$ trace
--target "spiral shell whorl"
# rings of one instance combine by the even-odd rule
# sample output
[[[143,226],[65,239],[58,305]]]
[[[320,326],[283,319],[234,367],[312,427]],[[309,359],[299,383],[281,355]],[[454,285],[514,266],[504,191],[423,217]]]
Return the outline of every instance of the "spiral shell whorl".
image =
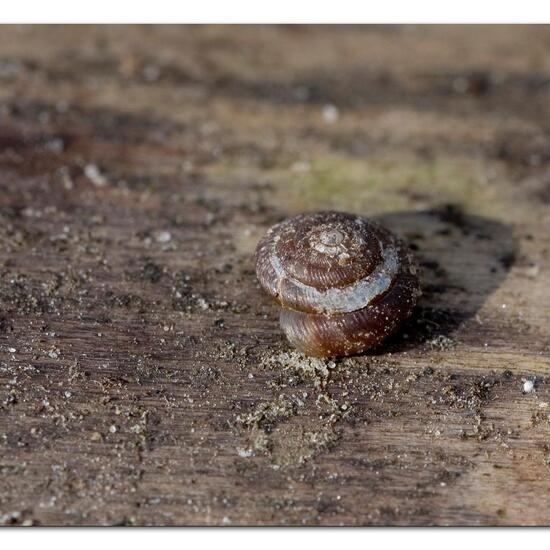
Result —
[[[282,307],[281,325],[290,341],[297,347],[312,355],[349,355],[374,346],[396,329],[409,315],[419,295],[418,285],[411,256],[402,243],[384,229],[361,217],[337,212],[323,212],[314,214],[303,214],[284,221],[271,228],[259,243],[256,254],[256,272],[261,285]]]

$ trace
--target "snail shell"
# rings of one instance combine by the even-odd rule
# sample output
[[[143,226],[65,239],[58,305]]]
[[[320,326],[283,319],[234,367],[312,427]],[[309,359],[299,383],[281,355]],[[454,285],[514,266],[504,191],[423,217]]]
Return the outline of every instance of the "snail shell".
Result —
[[[398,329],[410,314],[420,294],[414,259],[406,246],[389,232],[363,217],[339,212],[321,212],[295,216],[271,227],[259,243],[256,252],[256,273],[261,286],[281,305],[280,324],[290,342],[301,351],[314,356],[342,356],[360,353],[375,346]]]

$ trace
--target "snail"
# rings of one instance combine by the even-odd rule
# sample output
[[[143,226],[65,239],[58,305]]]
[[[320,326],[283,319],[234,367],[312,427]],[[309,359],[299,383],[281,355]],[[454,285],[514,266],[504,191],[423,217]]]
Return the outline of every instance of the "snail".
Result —
[[[411,313],[421,293],[414,258],[404,243],[388,231],[366,218],[346,213],[330,211],[297,215],[272,226],[258,244],[255,256],[257,277],[262,288],[281,305],[280,324],[289,341],[299,350],[309,355],[321,357],[334,357],[358,354],[376,346],[398,329]]]

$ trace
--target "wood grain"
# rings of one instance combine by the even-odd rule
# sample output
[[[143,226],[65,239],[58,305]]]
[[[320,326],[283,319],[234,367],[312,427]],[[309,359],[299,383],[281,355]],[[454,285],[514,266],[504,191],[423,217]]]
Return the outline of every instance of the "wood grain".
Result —
[[[550,100],[550,32],[547,27],[132,27],[13,27],[0,31],[0,524],[31,525],[544,525],[550,524]],[[423,298],[412,320],[399,335],[373,354],[336,361],[311,360],[290,350],[278,328],[277,309],[259,289],[251,263],[255,244],[269,225],[297,212],[337,208],[371,216],[410,241],[422,265]]]

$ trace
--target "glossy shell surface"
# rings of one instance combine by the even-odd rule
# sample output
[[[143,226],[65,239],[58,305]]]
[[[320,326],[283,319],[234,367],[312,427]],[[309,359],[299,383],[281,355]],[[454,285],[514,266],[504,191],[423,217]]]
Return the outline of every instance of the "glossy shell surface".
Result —
[[[420,294],[414,261],[410,252],[404,244],[387,231],[363,217],[337,212],[321,212],[296,216],[273,226],[259,243],[256,252],[256,272],[261,285],[282,307],[281,325],[290,341],[298,348],[311,355],[332,356],[355,354],[378,344],[397,329],[410,314]]]

